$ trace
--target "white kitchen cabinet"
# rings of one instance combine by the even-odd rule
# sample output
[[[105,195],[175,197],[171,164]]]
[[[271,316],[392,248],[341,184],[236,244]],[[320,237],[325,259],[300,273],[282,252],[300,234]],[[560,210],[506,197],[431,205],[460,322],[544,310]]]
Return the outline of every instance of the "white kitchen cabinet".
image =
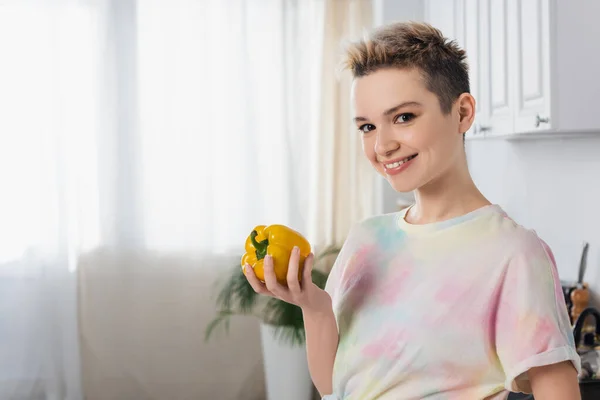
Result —
[[[519,138],[535,136],[600,132],[600,31],[600,1],[573,0],[425,0],[424,15],[426,21],[437,27],[448,37],[456,40],[466,50],[470,67],[471,91],[478,104],[475,122],[467,136],[471,138],[496,137]]]
[[[483,97],[481,81],[482,59],[479,55],[481,47],[481,40],[479,35],[481,28],[481,21],[480,8],[477,0],[429,0],[425,1],[424,19],[436,28],[440,29],[445,36],[456,41],[466,50],[467,54],[470,71],[470,84],[471,92],[477,100]],[[468,138],[475,137],[486,129],[478,124],[474,124],[466,134]],[[481,102],[477,101],[477,112],[476,121],[482,120],[481,114],[485,111]]]
[[[515,93],[514,116],[514,133],[525,132],[535,129],[542,130],[551,129],[552,125],[550,117],[550,63],[549,52],[550,37],[548,0],[510,0],[509,14],[513,16],[512,21],[514,25],[510,28],[514,35],[513,43],[515,47],[510,53],[514,55],[513,72]]]
[[[478,1],[482,9],[481,15],[482,19],[482,43],[481,62],[484,66],[483,77],[486,83],[486,89],[484,93],[484,97],[480,98],[484,111],[477,123],[486,127],[485,135],[496,135],[513,130],[513,114],[515,102],[511,68],[513,61],[510,50],[511,42],[511,28],[510,24],[511,18],[508,11],[508,0],[493,0],[491,1]]]
[[[459,25],[458,17],[460,12],[460,4],[462,0],[426,0],[425,2],[424,19],[432,25],[442,31],[445,36],[451,39],[456,39],[456,30]]]
[[[489,114],[489,110],[485,109],[481,100],[488,94],[482,78],[482,71],[487,67],[482,56],[482,24],[482,9],[479,0],[455,1],[456,19],[455,37],[458,42],[465,50],[467,54],[467,61],[469,65],[470,85],[470,90],[476,101],[476,122],[466,134],[467,138],[476,137],[487,130],[487,126],[481,125],[479,122],[485,119],[484,114]]]

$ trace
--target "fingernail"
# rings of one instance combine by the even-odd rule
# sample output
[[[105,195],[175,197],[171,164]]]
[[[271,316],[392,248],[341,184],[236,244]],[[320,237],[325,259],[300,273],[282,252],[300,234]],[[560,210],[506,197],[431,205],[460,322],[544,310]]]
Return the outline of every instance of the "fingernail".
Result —
[[[297,254],[298,252],[299,254],[299,250],[300,250],[298,246],[294,246],[293,248],[293,252]]]

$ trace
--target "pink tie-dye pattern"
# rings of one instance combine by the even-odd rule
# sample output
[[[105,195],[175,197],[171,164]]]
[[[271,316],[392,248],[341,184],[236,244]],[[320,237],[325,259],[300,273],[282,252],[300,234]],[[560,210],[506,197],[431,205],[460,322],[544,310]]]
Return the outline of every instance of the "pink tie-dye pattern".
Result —
[[[401,295],[403,294],[405,286],[412,274],[412,267],[405,264],[401,266],[393,265],[394,271],[389,279],[386,279],[378,294],[379,302],[383,305],[390,305],[396,303]]]
[[[367,400],[380,395],[384,398],[422,398],[435,394],[444,399],[483,398],[501,390],[491,398],[505,398],[508,392],[504,388],[505,383],[517,385],[508,379],[507,372],[518,373],[521,365],[535,365],[538,355],[557,348],[565,351],[544,355],[544,363],[551,356],[556,363],[568,357],[577,367],[578,359],[568,339],[569,329],[557,275],[553,257],[545,245],[540,246],[537,236],[516,225],[496,208],[487,213],[479,214],[480,221],[451,229],[445,223],[443,232],[426,231],[436,237],[431,242],[419,232],[413,237],[408,232],[398,244],[389,239],[373,245],[373,238],[380,237],[381,227],[389,228],[390,220],[384,217],[356,231],[361,233],[352,238],[352,243],[361,244],[355,249],[347,249],[350,258],[345,261],[335,287],[343,321],[344,345],[339,347],[334,378],[334,389],[338,398],[359,398]],[[473,247],[473,237],[480,241]]]
[[[366,275],[373,275],[375,272],[375,263],[370,259],[369,255],[373,254],[377,254],[378,249],[376,245],[364,245],[360,247],[348,261],[341,278],[340,285],[342,292],[346,292],[349,290]]]
[[[443,283],[441,287],[437,291],[435,295],[435,301],[441,303],[456,302],[464,297],[464,294],[468,292],[469,287],[464,285],[464,283],[453,281]]]
[[[376,245],[362,245],[348,261],[340,280],[340,288],[337,301],[341,303],[339,310],[340,315],[348,315],[361,308],[364,302],[368,300],[373,292],[377,272],[376,267],[376,262],[369,257],[375,251]]]
[[[392,358],[396,357],[401,352],[403,347],[410,337],[407,334],[403,329],[400,329],[392,332],[388,332],[374,340],[374,341],[365,345],[362,350],[362,354],[371,358],[379,358],[383,357]]]

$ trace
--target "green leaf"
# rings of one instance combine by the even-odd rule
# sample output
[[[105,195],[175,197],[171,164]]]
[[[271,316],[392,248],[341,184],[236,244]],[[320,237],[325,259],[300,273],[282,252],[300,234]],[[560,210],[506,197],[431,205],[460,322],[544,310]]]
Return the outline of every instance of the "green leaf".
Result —
[[[262,297],[256,293],[247,280],[238,264],[232,270],[217,295],[216,304],[218,311],[217,317],[207,325],[205,339],[208,340],[218,327],[223,326],[228,333],[230,318],[235,315],[255,315],[265,323],[275,326],[275,333],[279,340],[295,345],[301,345],[305,343],[305,334],[302,310],[297,306],[275,298]],[[324,289],[326,284],[328,274],[314,268],[312,274],[312,280],[319,288]],[[316,256],[315,263],[321,261],[325,258],[339,253],[340,249],[335,246],[328,246]],[[259,315],[254,314],[259,305],[264,305],[264,309],[259,309]]]
[[[301,346],[305,344],[305,333],[304,329],[297,329],[293,327],[285,326],[274,326],[274,335],[276,339],[283,343],[286,343],[292,346]]]
[[[317,255],[316,260],[322,260],[322,259],[340,252],[340,248],[334,245],[332,245],[327,247],[323,250]]]
[[[312,272],[312,279],[313,283],[321,289],[324,289],[327,281],[328,275],[318,270],[313,269]]]
[[[302,310],[296,305],[274,298],[270,298],[265,307],[264,312],[266,322],[272,325],[279,326],[290,326],[303,327]]]
[[[242,314],[246,314],[250,313],[256,304],[258,295],[253,289],[247,280],[240,267],[236,266],[232,270],[229,278],[221,290],[216,300],[216,304],[218,308],[226,310],[238,310]]]
[[[305,335],[302,310],[297,306],[274,298],[270,299],[265,308],[265,322],[275,328],[274,334],[277,339],[283,342],[287,342],[293,345],[303,345],[305,341]]]
[[[216,317],[207,325],[205,332],[205,341],[208,341],[210,337],[219,325],[224,324],[225,328],[225,332],[228,333],[229,329],[229,318],[234,314],[229,311],[220,311]]]

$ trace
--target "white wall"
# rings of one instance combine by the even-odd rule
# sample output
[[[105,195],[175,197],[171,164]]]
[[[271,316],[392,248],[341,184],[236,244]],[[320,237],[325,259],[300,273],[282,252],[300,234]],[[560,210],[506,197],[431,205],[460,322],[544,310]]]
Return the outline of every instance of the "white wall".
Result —
[[[423,0],[373,0],[374,14],[374,21],[375,25],[401,20],[407,21],[412,20],[420,21],[424,19],[424,13]]]
[[[592,288],[595,305],[600,303],[600,133],[587,137],[556,139],[540,139],[521,141],[489,140],[468,142],[467,147],[470,168],[475,181],[489,200],[502,206],[512,218],[526,227],[534,229],[550,246],[555,253],[561,280],[576,280],[578,265],[583,239],[590,243],[587,272],[585,278]],[[423,2],[410,0],[377,0],[375,6],[376,24],[402,20],[423,20]],[[401,196],[384,183],[382,183],[382,207],[384,212],[396,211],[395,202]]]
[[[519,223],[535,230],[548,243],[555,253],[561,279],[576,280],[582,242],[586,239],[590,244],[586,278],[596,295],[600,294],[600,133],[584,138],[542,139],[513,142],[498,140],[470,141],[467,146],[470,169],[476,183],[491,202],[499,204]]]

